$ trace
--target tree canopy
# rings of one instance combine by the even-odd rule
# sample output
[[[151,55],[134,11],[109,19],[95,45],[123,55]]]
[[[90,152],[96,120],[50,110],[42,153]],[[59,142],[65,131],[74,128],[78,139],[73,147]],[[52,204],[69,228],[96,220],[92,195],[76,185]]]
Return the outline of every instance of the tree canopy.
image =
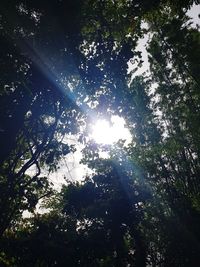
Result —
[[[187,13],[194,4],[199,9],[199,0],[172,1],[90,0],[31,1],[16,0],[6,1],[2,0],[0,4],[0,66],[1,70],[0,89],[0,266],[93,266],[102,267],[111,266],[162,267],[199,266],[200,234],[199,228],[200,218],[200,129],[199,125],[200,117],[200,39],[199,26],[193,27]],[[92,170],[92,175],[86,175],[82,181],[67,181],[60,191],[54,188],[48,176],[55,171],[59,174],[58,166],[61,159],[76,151],[76,144],[71,143],[68,135],[75,135],[84,146],[82,162]],[[127,145],[122,139],[112,145],[99,145],[89,138],[88,127],[100,117],[110,121],[113,115],[123,117],[131,134],[131,142]],[[147,39],[146,47],[149,69],[141,75],[137,75],[137,71],[146,63],[137,47],[143,38]],[[40,214],[36,207],[39,203],[46,208],[45,214]],[[30,219],[24,216],[25,210],[31,213]],[[102,158],[101,151],[107,151],[107,158]]]

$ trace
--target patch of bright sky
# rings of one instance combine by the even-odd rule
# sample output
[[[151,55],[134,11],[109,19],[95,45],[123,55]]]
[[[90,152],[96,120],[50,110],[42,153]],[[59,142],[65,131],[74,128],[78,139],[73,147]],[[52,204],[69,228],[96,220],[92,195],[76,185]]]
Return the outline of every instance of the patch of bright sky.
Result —
[[[140,39],[137,46],[135,51],[137,52],[141,52],[141,59],[143,62],[141,66],[141,67],[136,66],[139,64],[136,62],[134,63],[130,60],[128,63],[128,73],[132,72],[135,68],[135,70],[132,75],[132,79],[137,76],[141,75],[145,72],[149,70],[150,65],[148,59],[148,54],[146,49],[147,43],[149,39],[149,34],[145,34],[143,38]],[[148,29],[148,25],[145,23],[143,23],[143,28]],[[136,69],[137,67],[137,71]]]
[[[79,181],[83,180],[85,176],[91,173],[91,170],[85,165],[81,163],[80,162],[82,158],[82,154],[81,152],[84,147],[78,140],[78,136],[74,135],[67,135],[65,139],[65,142],[69,145],[75,145],[76,149],[75,153],[70,153],[61,159],[59,164],[57,172],[52,173],[49,178],[52,182],[57,190],[61,190],[62,184],[66,184],[68,180],[69,181],[73,182],[74,181]]]
[[[90,136],[94,141],[100,144],[112,144],[117,142],[121,139],[127,140],[126,141],[126,143],[130,143],[131,139],[131,135],[129,131],[125,126],[125,120],[122,118],[118,116],[112,116],[111,119],[111,123],[104,119],[98,120],[97,120],[95,124],[92,126],[92,130]]]
[[[192,25],[191,25],[192,27],[197,28],[199,25],[200,27],[200,16],[199,18],[200,12],[200,5],[193,5],[191,9],[187,12],[187,14],[191,19]]]

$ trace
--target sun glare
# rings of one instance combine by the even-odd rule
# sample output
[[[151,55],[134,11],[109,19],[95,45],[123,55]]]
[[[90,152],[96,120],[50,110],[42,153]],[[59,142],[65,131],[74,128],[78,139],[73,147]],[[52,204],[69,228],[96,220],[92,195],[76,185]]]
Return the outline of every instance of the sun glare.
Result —
[[[92,129],[92,133],[91,136],[95,141],[96,142],[100,144],[112,144],[120,140],[121,139],[125,139],[126,141],[130,141],[130,133],[128,129],[126,128],[125,127],[125,123],[124,119],[117,116],[112,116],[111,121],[111,123],[108,121],[104,119],[97,120],[97,122],[93,125]]]

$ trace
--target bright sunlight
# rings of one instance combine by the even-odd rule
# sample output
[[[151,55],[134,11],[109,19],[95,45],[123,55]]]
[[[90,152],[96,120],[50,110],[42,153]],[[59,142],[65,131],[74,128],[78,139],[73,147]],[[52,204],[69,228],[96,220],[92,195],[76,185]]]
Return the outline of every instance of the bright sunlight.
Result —
[[[108,121],[104,119],[98,119],[94,125],[93,124],[91,136],[95,141],[96,142],[100,144],[112,144],[120,140],[121,139],[125,140],[128,142],[130,141],[131,137],[129,130],[126,128],[125,127],[125,123],[124,119],[119,117],[120,116],[112,116],[111,121],[111,122]]]

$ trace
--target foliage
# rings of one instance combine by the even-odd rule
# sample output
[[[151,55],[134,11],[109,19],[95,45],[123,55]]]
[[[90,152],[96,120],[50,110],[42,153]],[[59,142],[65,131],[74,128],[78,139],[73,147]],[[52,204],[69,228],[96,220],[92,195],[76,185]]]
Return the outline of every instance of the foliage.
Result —
[[[200,239],[199,225],[200,221],[199,175],[200,171],[200,146],[199,109],[200,103],[199,58],[200,36],[197,28],[192,28],[186,12],[196,1],[145,1],[111,0],[99,1],[95,0],[79,1],[37,1],[2,1],[0,21],[1,48],[0,111],[0,210],[1,214],[0,223],[0,260],[2,266],[159,266],[197,266],[199,261]],[[58,193],[53,192],[49,179],[43,173],[45,169],[50,173],[56,170],[60,159],[75,149],[67,140],[67,134],[79,134],[84,142],[83,162],[93,169],[93,174],[82,182],[69,183]],[[126,121],[132,135],[132,141],[127,147],[122,140],[114,146],[102,146],[88,141],[87,133],[81,131],[83,127],[100,117],[110,118],[113,114],[123,117]],[[148,35],[147,51],[151,70],[141,76],[135,76],[136,71],[143,63],[141,53],[137,51],[138,41]],[[35,209],[37,202],[46,197],[46,206],[50,211],[42,215],[37,214]],[[109,151],[110,159],[101,159],[101,150]],[[22,213],[26,210],[32,211],[32,217],[28,219],[23,218]],[[131,61],[138,65],[131,72],[128,67]]]

